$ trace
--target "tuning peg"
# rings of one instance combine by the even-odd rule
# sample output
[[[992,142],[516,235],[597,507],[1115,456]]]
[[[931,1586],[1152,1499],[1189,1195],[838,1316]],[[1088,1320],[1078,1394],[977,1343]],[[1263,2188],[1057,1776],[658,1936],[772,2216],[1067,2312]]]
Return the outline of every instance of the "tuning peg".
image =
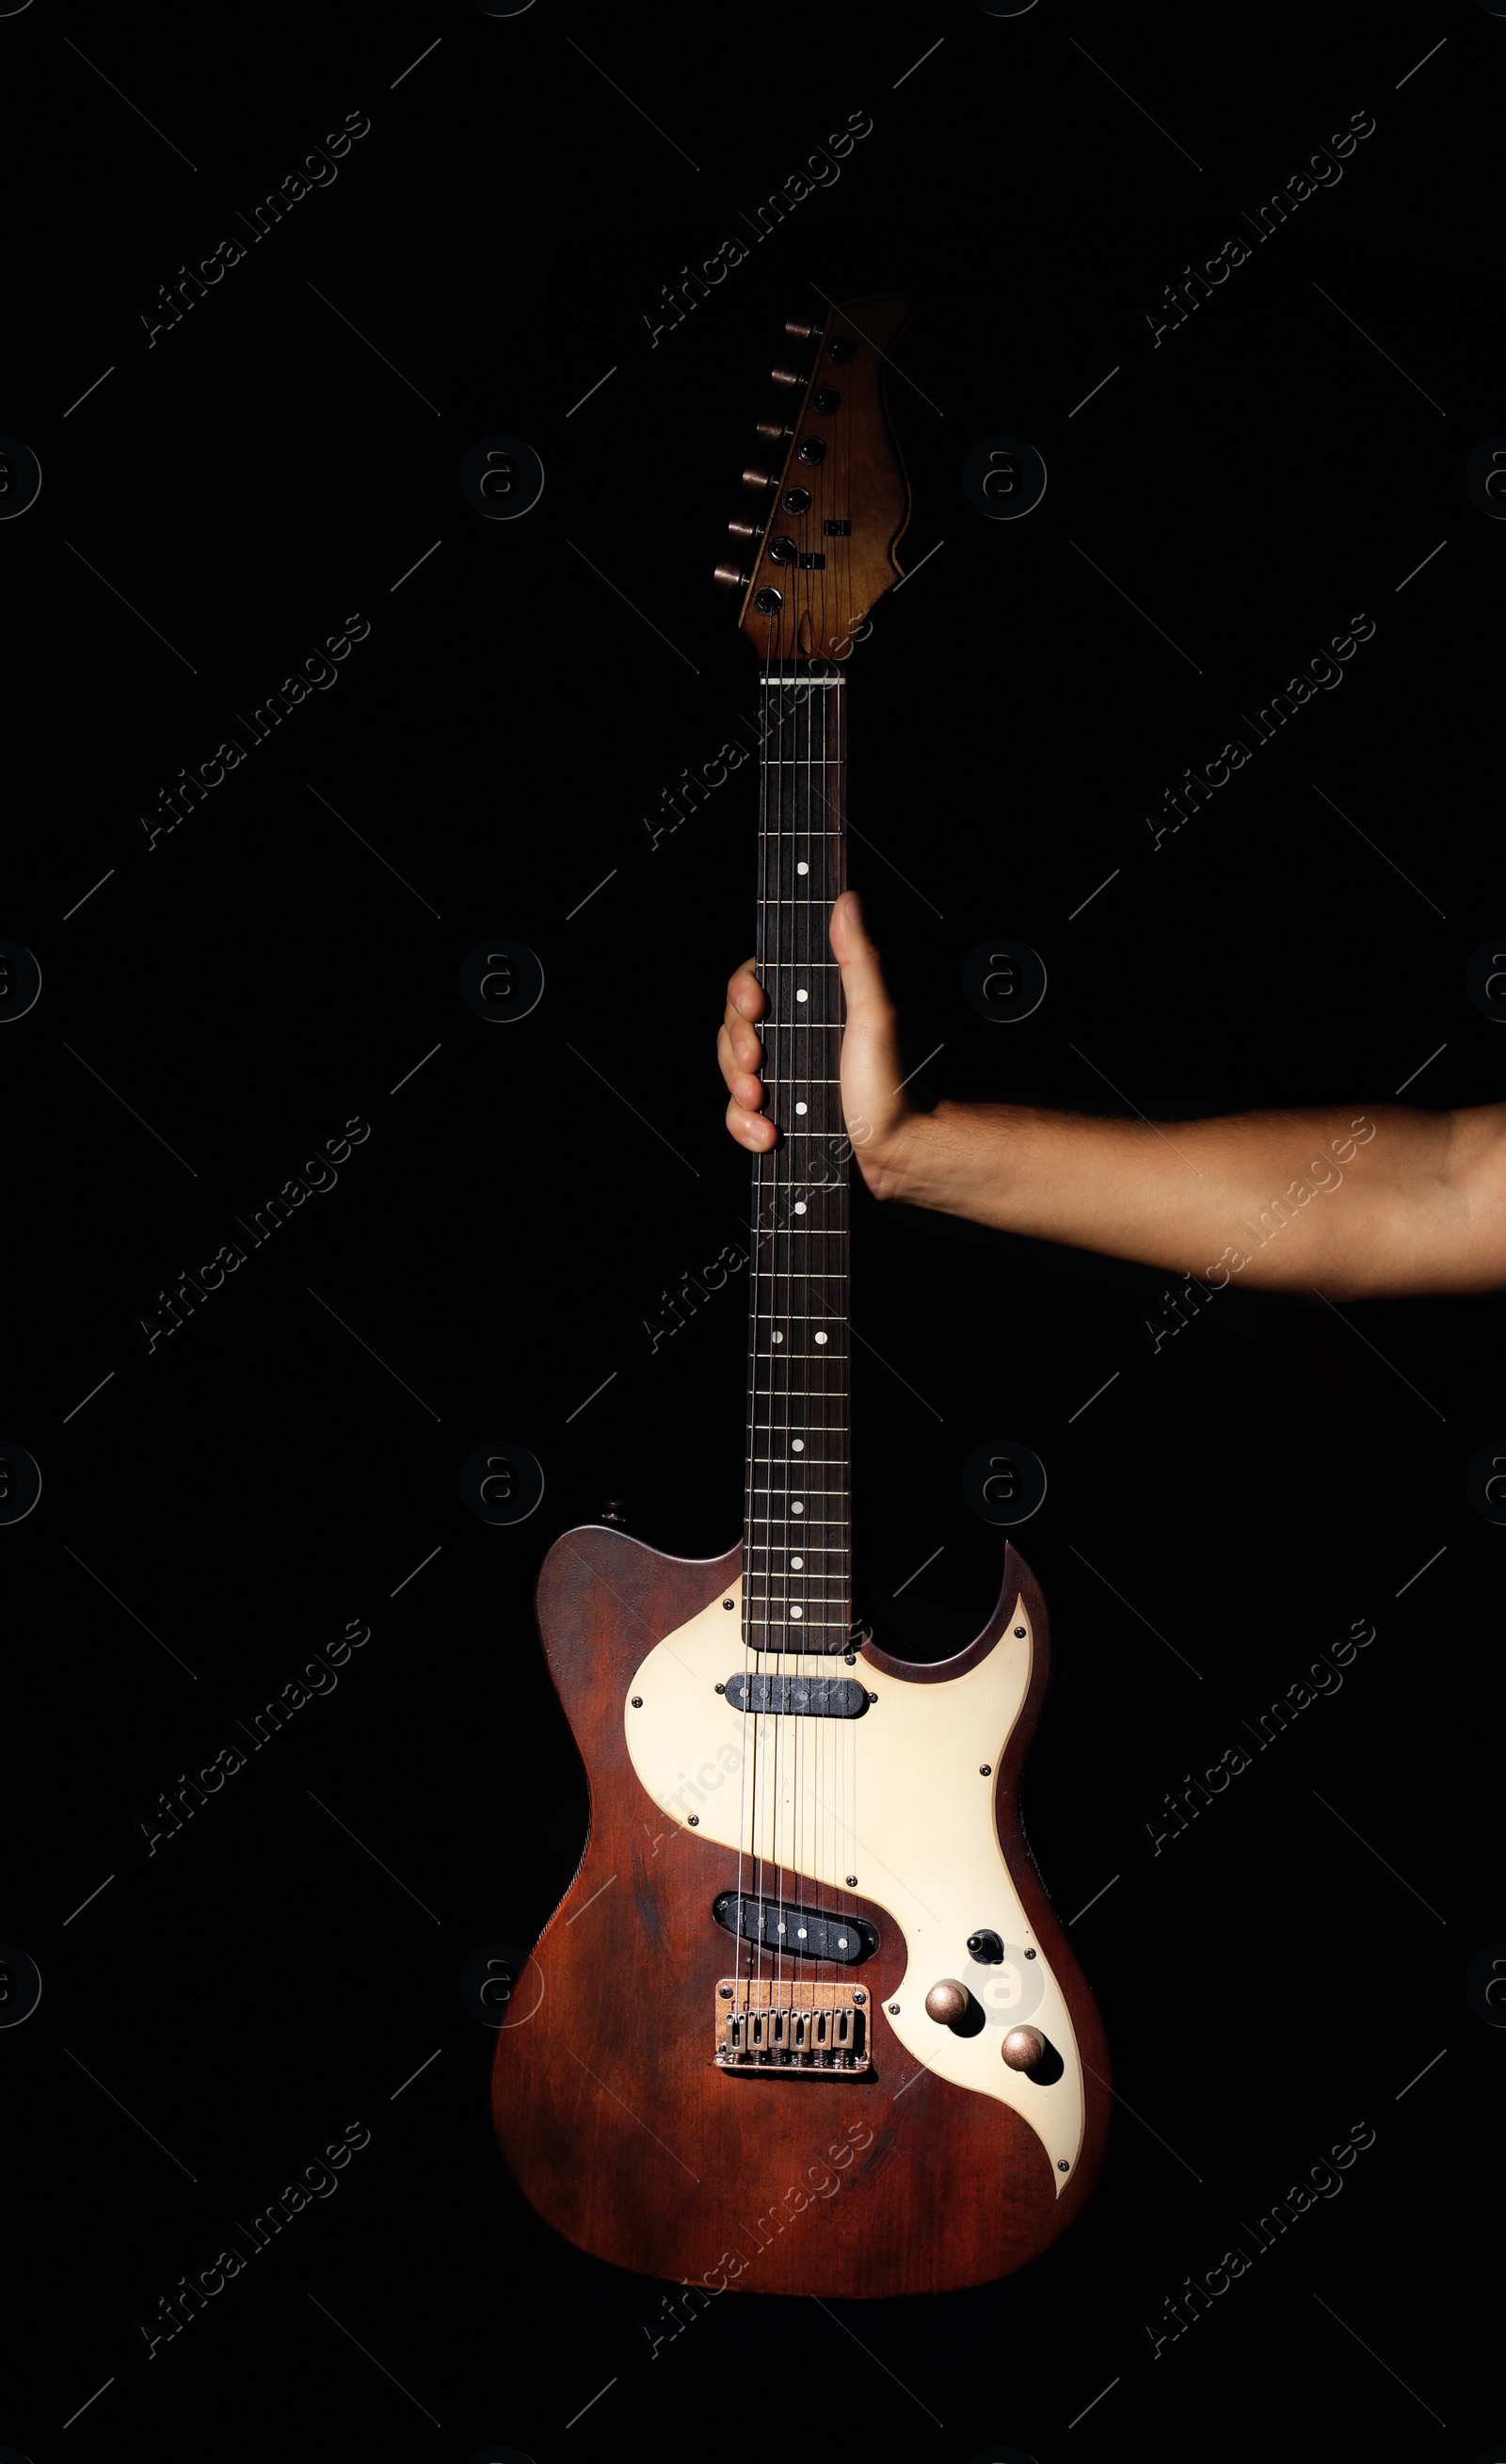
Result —
[[[760,491],[768,489],[775,484],[773,476],[766,471],[756,466],[748,466],[742,473],[743,483],[748,488]]]
[[[789,423],[776,419],[759,421],[754,431],[761,440],[776,445],[787,443],[795,432]]]
[[[734,517],[728,522],[729,533],[735,541],[753,542],[760,536],[761,525],[756,521]]]
[[[771,372],[772,382],[779,385],[789,387],[797,387],[804,384],[804,375],[801,369],[776,365]]]
[[[798,341],[807,341],[817,333],[818,323],[808,316],[786,319],[784,330],[788,337]]]
[[[737,565],[730,563],[718,563],[714,568],[713,581],[719,586],[728,590],[745,588],[751,577],[742,572]]]

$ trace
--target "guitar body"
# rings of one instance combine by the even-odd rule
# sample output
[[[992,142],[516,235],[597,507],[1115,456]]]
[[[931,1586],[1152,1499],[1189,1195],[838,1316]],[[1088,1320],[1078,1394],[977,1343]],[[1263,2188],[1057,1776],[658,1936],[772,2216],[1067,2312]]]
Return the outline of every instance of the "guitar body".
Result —
[[[1019,1817],[1020,1770],[1046,1683],[1050,1639],[1035,1578],[1011,1546],[995,1614],[971,1647],[943,1664],[906,1664],[869,1643],[835,1671],[870,1698],[861,1716],[833,1719],[735,1707],[720,1688],[739,1671],[743,1548],[709,1562],[667,1558],[612,1529],[588,1527],[561,1537],[545,1558],[536,1597],[542,1645],[590,1781],[590,1831],[579,1869],[516,1987],[492,2073],[495,2128],[513,2174],[537,2213],[569,2240],[614,2264],[672,2279],[779,2294],[876,2298],[939,2292],[1005,2276],[1055,2240],[1091,2191],[1106,2143],[1109,2068],[1101,2021],[1035,1869]],[[791,1912],[822,1907],[872,1927],[872,1947],[840,1980],[863,2015],[862,2067],[849,2074],[719,2062],[726,1982],[772,1967],[772,1953],[714,1919],[716,1897],[750,1886],[749,1798],[768,1847],[799,1839],[801,1870],[766,1854],[756,1887]],[[1008,2027],[1023,2019],[1043,2035],[1048,2052],[1030,2077],[1000,2057]],[[960,2029],[928,2016],[924,1997],[939,1977],[964,1985],[970,2011]],[[819,1998],[786,1958],[784,2001]],[[981,1964],[966,1945],[982,1928],[997,1937]]]

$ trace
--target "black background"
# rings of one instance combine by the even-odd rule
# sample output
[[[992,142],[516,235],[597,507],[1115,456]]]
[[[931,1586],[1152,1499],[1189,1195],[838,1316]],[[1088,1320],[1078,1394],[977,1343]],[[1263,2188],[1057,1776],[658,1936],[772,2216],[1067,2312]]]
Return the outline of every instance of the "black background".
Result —
[[[1,929],[41,960],[42,998],[7,1041],[11,1299],[3,1430],[42,1463],[41,1504],[8,1530],[4,1933],[41,1966],[41,2007],[0,2045],[12,2126],[6,2213],[21,2281],[1,2437],[32,2458],[70,2455],[613,2453],[650,2436],[688,2454],[758,2436],[967,2462],[991,2439],[1037,2455],[1426,2453],[1468,2459],[1503,2430],[1467,2246],[1499,2189],[1495,2035],[1465,2005],[1465,1966],[1502,1927],[1489,1808],[1499,1533],[1469,1508],[1464,1465],[1498,1430],[1499,1298],[1342,1304],[1233,1290],[1153,1351],[1164,1274],[854,1201],[858,1600],[893,1649],[945,1657],[992,1607],[1002,1542],[963,1503],[961,1465],[989,1438],[1034,1446],[1051,1485],[1020,1542],[1053,1604],[1058,1678],[1028,1778],[1033,1844],[1104,2011],[1123,2101],[1104,2183],[1066,2239],[1011,2281],[926,2303],[719,2302],[649,2356],[663,2294],[557,2241],[510,2184],[488,2123],[489,2035],[462,2011],[455,1980],[478,1945],[534,1940],[570,1879],[585,1830],[585,1783],[537,1650],[531,1589],[548,1541],[624,1495],[633,1531],[670,1552],[719,1555],[739,1529],[745,1324],[736,1287],[651,1354],[639,1320],[737,1228],[747,1164],[726,1138],[711,1041],[727,973],[752,944],[753,815],[748,770],[652,851],[640,817],[754,706],[751,653],[707,585],[787,315],[809,298],[904,288],[917,304],[889,399],[913,485],[912,586],[884,603],[852,671],[852,858],[928,1089],[1160,1118],[1283,1104],[1491,1101],[1502,1056],[1462,979],[1497,909],[1498,528],[1465,495],[1467,453],[1506,423],[1481,232],[1498,210],[1502,23],[1483,10],[937,10],[734,18],[691,8],[120,12],[34,5],[1,21],[11,190],[5,427],[41,458],[41,498],[7,528],[10,723],[20,781]],[[133,2325],[352,2121],[373,2134],[327,2199],[148,2361]],[[372,1129],[328,1190],[148,1355],[136,1318],[352,1115]],[[1375,634],[1192,825],[1153,851],[1141,813],[1357,616]],[[1376,2142],[1273,2255],[1154,2360],[1142,2322],[1357,2123]],[[151,1804],[354,1617],[372,1628],[339,1680],[150,1855]],[[1157,1855],[1146,1817],[1357,1618],[1376,1629],[1343,1682]],[[371,631],[194,817],[150,849],[136,816],[351,616]],[[1152,346],[1143,311],[1358,111],[1376,132],[1185,324]],[[651,348],[642,312],[854,111],[874,123],[820,190]],[[372,124],[317,190],[150,346],[142,311],[353,110]],[[1048,997],[1008,1038],[962,999],[963,961],[990,932],[1041,951]],[[497,934],[538,953],[544,998],[502,1036],[459,1000],[461,958]],[[542,456],[544,495],[520,521],[479,519],[456,485],[466,448],[500,431]],[[460,1502],[458,1465],[489,1439],[530,1447],[547,1484],[529,1522],[487,1529]],[[1050,484],[1026,521],[982,519],[959,483],[968,451],[1000,431],[1035,444]]]

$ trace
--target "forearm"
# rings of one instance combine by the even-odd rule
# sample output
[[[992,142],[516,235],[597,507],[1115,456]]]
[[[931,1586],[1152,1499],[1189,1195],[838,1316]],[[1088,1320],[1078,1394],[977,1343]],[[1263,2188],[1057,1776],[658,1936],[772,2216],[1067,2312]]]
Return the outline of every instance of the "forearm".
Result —
[[[910,1122],[882,1194],[1012,1230],[1191,1274],[1208,1283],[1350,1294],[1491,1289],[1501,1283],[1499,1221],[1485,1221],[1473,1193],[1480,1142],[1496,1132],[1496,1107],[1451,1115],[1393,1106],[1259,1113],[1166,1124],[1097,1118],[1019,1107],[949,1103]]]

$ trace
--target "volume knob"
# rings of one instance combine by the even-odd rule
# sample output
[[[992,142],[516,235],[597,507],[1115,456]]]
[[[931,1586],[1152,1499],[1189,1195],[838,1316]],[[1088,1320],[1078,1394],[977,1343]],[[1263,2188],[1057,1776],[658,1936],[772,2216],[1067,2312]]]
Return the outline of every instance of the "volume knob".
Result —
[[[939,2024],[952,2027],[966,2015],[971,1999],[967,1987],[955,1979],[943,1979],[932,1985],[925,1998],[925,2007],[928,2015]]]
[[[1001,2048],[1002,2059],[1015,2071],[1028,2072],[1040,2061],[1046,2052],[1046,2040],[1037,2029],[1021,2025],[1012,2029],[1005,2035]]]

